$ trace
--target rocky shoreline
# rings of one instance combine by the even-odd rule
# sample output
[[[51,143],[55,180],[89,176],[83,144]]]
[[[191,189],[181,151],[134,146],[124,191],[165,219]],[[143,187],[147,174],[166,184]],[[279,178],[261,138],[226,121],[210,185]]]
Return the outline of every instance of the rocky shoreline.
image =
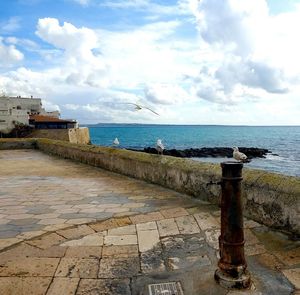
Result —
[[[191,158],[195,157],[199,158],[208,157],[226,157],[231,158],[233,152],[232,148],[228,147],[205,147],[201,148],[193,148],[181,150],[175,149],[168,149],[164,150],[163,154],[165,155],[183,158]],[[239,151],[246,154],[249,159],[256,158],[265,158],[267,154],[271,154],[272,152],[270,150],[266,149],[251,147],[239,147]],[[134,149],[128,149],[130,150],[148,153],[153,154],[157,154],[157,150],[152,147],[147,147],[142,150]]]

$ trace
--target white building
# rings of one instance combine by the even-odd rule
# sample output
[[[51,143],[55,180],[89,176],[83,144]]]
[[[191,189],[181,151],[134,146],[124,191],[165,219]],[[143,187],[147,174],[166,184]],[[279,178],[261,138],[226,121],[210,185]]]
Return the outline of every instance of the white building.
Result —
[[[16,97],[0,96],[0,132],[4,133],[8,133],[12,131],[16,126],[21,125],[29,125],[29,115],[33,114],[50,116],[59,118],[59,111],[51,112],[46,112],[42,107],[41,99],[37,98],[29,97],[31,98]]]

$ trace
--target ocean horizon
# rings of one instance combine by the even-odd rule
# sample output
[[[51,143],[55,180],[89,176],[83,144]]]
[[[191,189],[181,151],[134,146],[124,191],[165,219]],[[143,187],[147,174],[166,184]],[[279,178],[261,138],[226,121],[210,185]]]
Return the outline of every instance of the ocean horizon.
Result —
[[[270,150],[271,154],[267,155],[266,158],[256,158],[244,166],[293,176],[300,176],[300,126],[258,126],[236,125],[192,125],[158,124],[104,123],[97,124],[80,124],[89,128],[91,140],[92,144],[103,146],[111,146],[114,139],[117,137],[120,142],[120,148],[125,148],[142,149],[146,147],[154,147],[156,143],[157,139],[162,139],[163,143],[167,149],[175,148],[180,149],[210,147],[231,147],[235,146],[264,148]],[[212,158],[193,158],[191,160],[218,163],[231,158]]]
[[[165,123],[165,124],[145,123],[104,123],[98,123],[92,124],[84,123],[80,124],[80,127],[98,127],[113,126],[117,126],[117,125],[121,127],[124,126],[138,125],[139,126],[214,126],[235,127],[300,127],[300,125],[261,125],[233,124],[174,124],[176,123],[171,124]]]

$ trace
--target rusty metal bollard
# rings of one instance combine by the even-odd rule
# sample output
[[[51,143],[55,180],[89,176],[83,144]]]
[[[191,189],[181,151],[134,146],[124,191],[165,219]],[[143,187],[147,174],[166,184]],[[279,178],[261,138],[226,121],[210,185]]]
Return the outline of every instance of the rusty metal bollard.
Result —
[[[247,266],[244,253],[244,243],[243,220],[241,190],[242,172],[243,164],[238,162],[229,161],[221,163],[222,171],[222,178],[221,185],[222,189],[221,206],[221,233],[219,240],[220,258],[218,264],[218,268],[215,272],[215,280],[222,286],[228,288],[236,288],[240,289],[249,287],[251,282],[249,271],[246,270]]]

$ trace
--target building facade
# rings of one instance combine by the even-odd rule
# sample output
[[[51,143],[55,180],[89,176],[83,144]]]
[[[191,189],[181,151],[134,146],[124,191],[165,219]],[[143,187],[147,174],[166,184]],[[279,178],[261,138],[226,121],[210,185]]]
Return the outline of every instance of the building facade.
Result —
[[[16,127],[22,125],[29,125],[29,115],[43,115],[58,118],[60,114],[58,111],[50,112],[46,112],[44,108],[42,107],[42,103],[40,98],[36,98],[30,97],[30,98],[18,96],[16,97],[0,96],[0,132],[4,133],[9,133]]]
[[[29,118],[29,124],[35,129],[65,129],[78,128],[78,124],[76,120],[65,120],[51,116],[39,115],[34,114],[36,115],[30,115]]]

